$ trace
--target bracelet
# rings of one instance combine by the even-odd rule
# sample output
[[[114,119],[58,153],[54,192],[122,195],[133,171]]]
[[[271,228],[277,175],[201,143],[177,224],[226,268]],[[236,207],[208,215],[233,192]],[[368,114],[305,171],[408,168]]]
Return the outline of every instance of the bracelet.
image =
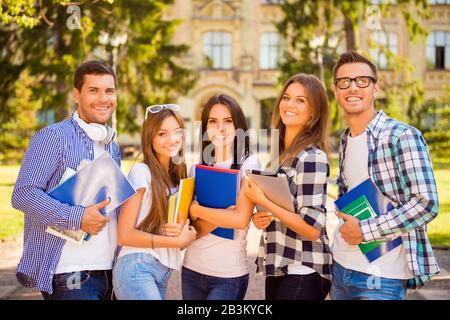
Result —
[[[154,249],[154,241],[153,240],[154,236],[155,235],[151,234],[151,249]]]

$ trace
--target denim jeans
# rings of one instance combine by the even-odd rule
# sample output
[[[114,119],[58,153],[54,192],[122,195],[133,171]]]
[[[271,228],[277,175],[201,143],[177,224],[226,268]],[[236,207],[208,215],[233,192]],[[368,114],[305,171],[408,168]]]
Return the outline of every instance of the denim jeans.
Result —
[[[243,300],[246,294],[249,278],[249,274],[238,277],[226,278],[211,276],[202,274],[183,267],[182,270],[182,295],[184,300]]]
[[[407,286],[407,280],[383,278],[347,269],[335,261],[334,260],[332,268],[333,279],[331,291],[331,296],[333,300],[404,300],[406,296]]]
[[[113,287],[115,295],[118,300],[161,300],[165,299],[168,281],[172,269],[162,264],[150,253],[133,253],[120,257],[117,261],[113,269]]]
[[[95,271],[84,271],[59,274],[54,275],[52,283],[53,293],[49,294],[46,292],[41,292],[45,300],[111,300],[112,296],[112,270],[97,270]]]

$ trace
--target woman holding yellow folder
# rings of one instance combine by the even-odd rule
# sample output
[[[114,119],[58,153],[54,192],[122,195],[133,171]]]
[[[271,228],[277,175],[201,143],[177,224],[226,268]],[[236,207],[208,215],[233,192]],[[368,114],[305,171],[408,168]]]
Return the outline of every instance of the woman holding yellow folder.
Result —
[[[235,210],[231,209],[214,209],[202,206],[194,201],[190,208],[191,219],[198,218],[193,224],[197,231],[197,240],[187,247],[183,263],[182,274],[182,294],[184,300],[242,300],[246,293],[249,277],[249,272],[246,247],[246,238],[249,224],[255,205],[247,199],[243,192],[239,192]],[[231,96],[220,94],[210,98],[202,111],[201,164],[223,169],[235,169],[240,170],[239,179],[242,179],[246,169],[260,169],[261,165],[256,155],[250,153],[250,141],[243,112],[239,105]],[[225,238],[209,233],[218,227],[235,229],[235,236],[233,240]],[[189,173],[194,174],[194,165]]]
[[[170,274],[173,269],[180,270],[181,266],[180,248],[184,248],[195,239],[196,232],[189,224],[189,219],[183,225],[181,220],[177,223],[166,223],[168,213],[168,195],[175,192],[181,179],[186,177],[186,167],[184,161],[174,161],[175,157],[183,159],[182,138],[184,125],[182,119],[178,113],[178,105],[167,104],[148,107],[141,133],[141,142],[144,161],[133,166],[127,178],[136,190],[136,194],[123,204],[120,211],[118,226],[118,242],[122,247],[119,253],[117,261],[113,269],[113,287],[116,297],[120,300],[159,300],[164,299]]]
[[[270,212],[257,212],[252,219],[256,227],[263,230],[257,261],[257,272],[264,272],[265,278],[266,300],[284,300],[288,299],[303,300],[323,300],[327,295],[331,285],[331,265],[332,261],[326,229],[326,217],[327,179],[329,175],[329,166],[326,151],[327,126],[328,122],[328,103],[324,85],[314,75],[296,74],[285,83],[276,103],[272,120],[273,126],[279,130],[278,148],[272,144],[271,167],[276,168],[276,172],[283,173],[288,177],[289,187],[293,198],[294,212],[284,209],[268,199],[257,185],[249,179],[244,182],[245,193],[253,202],[265,208]]]

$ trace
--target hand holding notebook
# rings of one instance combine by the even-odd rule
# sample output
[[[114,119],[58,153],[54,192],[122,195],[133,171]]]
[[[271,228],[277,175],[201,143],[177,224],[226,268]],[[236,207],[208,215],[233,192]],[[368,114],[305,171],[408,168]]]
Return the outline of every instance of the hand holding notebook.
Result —
[[[107,216],[102,214],[101,211],[103,209],[110,203],[111,199],[108,197],[102,201],[98,203],[85,208],[84,211],[81,223],[81,230],[83,230],[90,235],[97,235],[106,225],[111,219]],[[84,239],[87,240],[87,238]]]
[[[369,178],[336,200],[335,205],[339,211],[353,216],[360,220],[375,218],[388,211],[393,209],[393,205],[389,203],[385,206],[386,201],[384,196],[373,182]],[[402,244],[401,236],[391,241],[375,241],[357,244],[361,251],[366,257],[370,263],[374,261],[393,249]]]
[[[133,195],[135,191],[116,163],[107,152],[103,155],[91,162],[69,177],[54,189],[48,193],[50,197],[73,206],[81,206],[86,208],[102,202],[109,197],[111,201],[101,204],[98,208],[103,215],[111,212]],[[85,239],[86,233],[81,230],[61,230],[50,226],[46,231],[51,234],[55,235],[70,241],[81,244]]]
[[[281,207],[289,211],[294,212],[293,200],[290,192],[287,178],[285,174],[280,174],[267,172],[256,170],[247,170],[247,176],[263,191],[265,196],[271,201]],[[259,205],[257,205],[257,210],[260,211],[268,211]]]

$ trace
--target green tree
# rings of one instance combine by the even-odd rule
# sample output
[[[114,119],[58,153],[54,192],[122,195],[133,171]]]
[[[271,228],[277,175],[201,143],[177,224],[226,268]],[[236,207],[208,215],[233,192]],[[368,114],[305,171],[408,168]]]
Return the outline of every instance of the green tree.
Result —
[[[10,117],[2,122],[0,129],[0,162],[13,162],[21,159],[32,135],[38,127],[38,123],[36,117],[36,113],[40,106],[39,101],[34,100],[32,89],[34,80],[25,69],[20,75],[19,79],[14,86],[13,96],[8,106]],[[7,154],[5,151],[9,151]]]
[[[34,1],[24,0],[0,0],[0,21],[6,25],[14,23],[22,27],[28,28],[32,28],[38,24],[40,19],[37,13],[36,6],[34,5]]]
[[[183,65],[182,59],[188,50],[188,45],[172,45],[173,33],[178,21],[165,19],[163,14],[172,1],[154,0],[115,0],[79,1],[72,7],[73,2],[65,0],[24,0],[18,1],[0,0],[0,75],[3,79],[0,83],[0,134],[5,131],[4,125],[7,120],[18,115],[11,112],[10,106],[14,100],[14,89],[20,75],[25,71],[35,80],[32,87],[32,99],[39,102],[39,111],[53,111],[57,121],[64,119],[74,107],[70,103],[70,94],[73,74],[77,66],[88,59],[104,59],[112,63],[113,47],[109,44],[105,46],[99,43],[100,34],[106,33],[111,36],[123,33],[127,33],[127,42],[119,48],[116,61],[119,89],[118,124],[119,132],[138,130],[140,125],[135,122],[137,109],[142,108],[149,104],[169,101],[186,92],[195,84],[195,74]]]
[[[450,85],[447,85],[447,95],[443,97],[439,97],[426,102],[422,107],[418,115],[416,126],[422,131],[427,142],[431,153],[434,157],[443,158],[448,162],[450,158]]]

